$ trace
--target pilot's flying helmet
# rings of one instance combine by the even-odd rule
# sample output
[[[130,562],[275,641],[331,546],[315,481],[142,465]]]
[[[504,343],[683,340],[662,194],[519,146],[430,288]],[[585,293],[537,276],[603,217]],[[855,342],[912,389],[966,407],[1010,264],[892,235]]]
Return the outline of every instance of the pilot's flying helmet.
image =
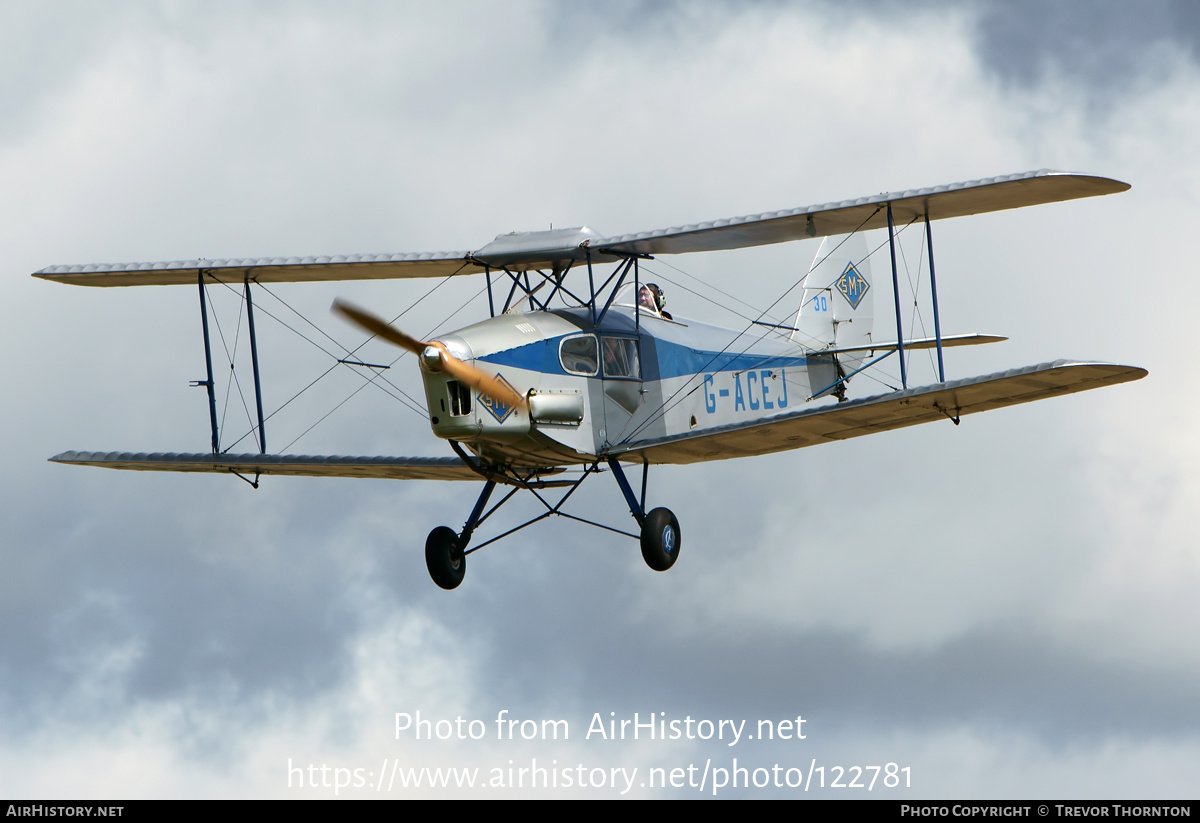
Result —
[[[665,308],[665,295],[661,288],[656,283],[646,283],[645,288],[649,290],[653,298],[655,308],[661,313]]]

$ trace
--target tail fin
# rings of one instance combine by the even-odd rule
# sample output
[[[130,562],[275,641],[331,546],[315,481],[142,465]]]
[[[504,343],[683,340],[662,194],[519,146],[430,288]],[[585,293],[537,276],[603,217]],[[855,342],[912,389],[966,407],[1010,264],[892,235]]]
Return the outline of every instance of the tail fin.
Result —
[[[804,282],[803,297],[791,339],[814,353],[810,357],[810,384],[815,396],[844,393],[840,380],[858,369],[869,354],[868,350],[819,357],[820,349],[869,345],[872,341],[874,296],[866,240],[862,232],[850,235],[824,238]]]

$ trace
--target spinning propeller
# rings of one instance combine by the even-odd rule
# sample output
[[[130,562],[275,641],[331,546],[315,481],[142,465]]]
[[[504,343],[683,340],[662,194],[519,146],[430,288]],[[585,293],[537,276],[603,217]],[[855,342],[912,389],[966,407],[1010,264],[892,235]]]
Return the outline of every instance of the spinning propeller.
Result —
[[[332,309],[363,329],[418,356],[430,371],[444,371],[451,376],[469,386],[477,392],[501,403],[528,411],[529,405],[527,398],[497,377],[489,375],[478,368],[453,356],[443,343],[436,341],[422,342],[402,332],[380,318],[340,300],[335,300]]]

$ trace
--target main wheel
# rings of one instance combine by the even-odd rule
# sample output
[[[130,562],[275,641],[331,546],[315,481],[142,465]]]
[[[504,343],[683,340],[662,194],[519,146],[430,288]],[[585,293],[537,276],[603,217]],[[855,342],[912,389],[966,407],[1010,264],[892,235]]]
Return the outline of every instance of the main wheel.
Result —
[[[428,571],[434,582],[443,589],[451,590],[459,586],[465,576],[465,557],[458,545],[458,536],[452,529],[442,526],[432,530],[427,539],[425,553]]]
[[[643,557],[649,567],[657,571],[665,571],[672,567],[679,554],[681,543],[681,535],[678,521],[673,513],[668,509],[660,507],[651,511],[646,517],[642,527],[640,540]]]

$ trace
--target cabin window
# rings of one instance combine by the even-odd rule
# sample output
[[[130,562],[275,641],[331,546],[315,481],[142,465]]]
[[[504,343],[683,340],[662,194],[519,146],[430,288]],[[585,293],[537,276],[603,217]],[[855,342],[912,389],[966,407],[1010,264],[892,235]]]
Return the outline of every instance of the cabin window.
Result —
[[[462,416],[469,415],[471,410],[471,391],[470,387],[455,380],[451,380],[446,383],[451,403],[451,416]]]
[[[617,378],[640,379],[640,364],[638,354],[637,340],[630,338],[605,337],[602,341],[604,369],[604,376],[608,378]]]
[[[596,337],[592,335],[582,335],[573,337],[564,338],[560,345],[560,362],[564,370],[569,373],[592,376],[598,372],[598,350]]]

